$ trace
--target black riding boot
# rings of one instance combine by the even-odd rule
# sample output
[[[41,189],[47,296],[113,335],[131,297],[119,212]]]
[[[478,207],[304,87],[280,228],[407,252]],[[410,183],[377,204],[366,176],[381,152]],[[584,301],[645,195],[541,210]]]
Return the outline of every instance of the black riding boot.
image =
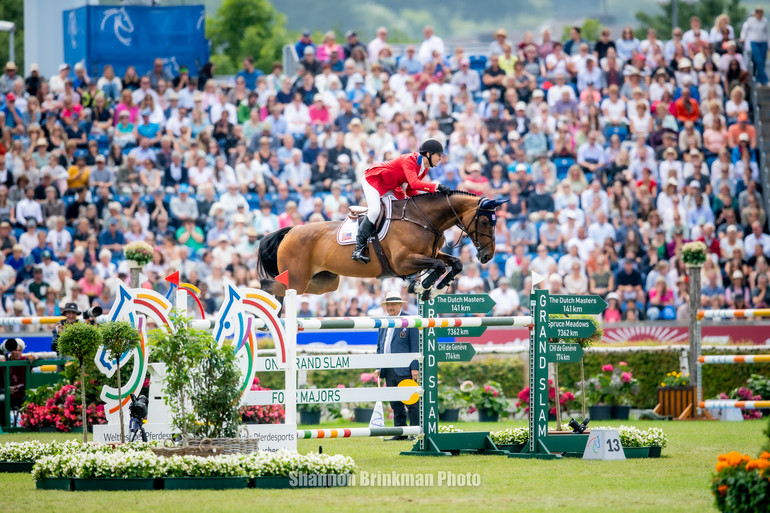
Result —
[[[369,238],[374,234],[375,228],[374,224],[366,217],[365,217],[358,230],[356,247],[352,255],[352,259],[364,263],[368,263],[371,259],[366,255],[368,242]]]

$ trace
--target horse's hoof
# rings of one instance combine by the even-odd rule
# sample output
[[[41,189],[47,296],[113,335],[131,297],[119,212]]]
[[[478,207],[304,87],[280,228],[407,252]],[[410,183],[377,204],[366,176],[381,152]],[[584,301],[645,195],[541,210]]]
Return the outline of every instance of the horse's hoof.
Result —
[[[421,300],[424,301],[429,301],[431,298],[431,291],[429,290],[424,290],[421,295]]]
[[[429,299],[433,299],[441,295],[446,293],[446,288],[433,288],[428,291],[429,293]]]
[[[408,288],[408,292],[409,294],[413,294],[416,293],[416,284],[417,284],[416,280],[411,280],[409,283]]]

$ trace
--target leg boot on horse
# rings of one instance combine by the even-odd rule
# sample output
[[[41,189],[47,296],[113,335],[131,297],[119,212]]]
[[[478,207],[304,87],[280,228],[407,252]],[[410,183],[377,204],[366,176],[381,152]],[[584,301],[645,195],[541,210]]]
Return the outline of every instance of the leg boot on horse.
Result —
[[[365,216],[358,230],[356,247],[352,255],[352,259],[364,263],[369,263],[370,259],[366,254],[369,239],[375,232],[375,225]]]

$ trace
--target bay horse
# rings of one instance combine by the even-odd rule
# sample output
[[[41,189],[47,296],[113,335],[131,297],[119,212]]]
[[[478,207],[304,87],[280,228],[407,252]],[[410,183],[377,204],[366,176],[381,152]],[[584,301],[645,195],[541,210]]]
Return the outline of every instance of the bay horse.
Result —
[[[426,270],[430,270],[421,283],[413,282],[409,291],[421,292],[426,300],[431,288],[442,275],[446,274],[436,288],[440,292],[462,271],[463,265],[459,259],[439,251],[445,243],[444,232],[455,225],[471,239],[478,252],[478,258],[483,263],[489,262],[495,254],[495,209],[504,202],[485,198],[461,191],[453,191],[449,194],[430,193],[393,201],[388,233],[380,243],[392,273],[385,269],[375,254],[371,238],[368,245],[370,262],[364,263],[352,260],[353,245],[340,245],[335,238],[341,222],[323,222],[283,228],[264,237],[258,249],[258,270],[263,290],[277,296],[283,296],[287,287],[274,278],[284,271],[288,271],[289,287],[296,290],[298,294],[321,294],[337,290],[341,276],[368,278],[395,276],[412,277]]]

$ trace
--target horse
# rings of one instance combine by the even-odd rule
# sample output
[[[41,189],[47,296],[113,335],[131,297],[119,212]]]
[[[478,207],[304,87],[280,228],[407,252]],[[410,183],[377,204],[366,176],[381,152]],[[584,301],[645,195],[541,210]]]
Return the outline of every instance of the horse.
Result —
[[[456,225],[476,246],[480,263],[488,263],[495,254],[495,209],[504,202],[461,191],[452,191],[448,194],[430,193],[393,201],[389,230],[380,244],[388,265],[384,268],[379,258],[375,257],[372,238],[368,245],[370,262],[364,263],[352,260],[353,245],[339,245],[335,237],[341,222],[322,222],[284,228],[263,237],[258,250],[258,271],[263,290],[280,297],[284,295],[287,287],[274,278],[288,270],[288,288],[295,289],[298,294],[321,294],[337,290],[341,276],[367,278],[396,276],[406,278],[428,271],[422,282],[412,280],[409,291],[419,293],[426,299],[444,290],[462,270],[463,264],[459,259],[439,251],[445,243],[444,231]],[[446,273],[432,292],[433,284]]]

